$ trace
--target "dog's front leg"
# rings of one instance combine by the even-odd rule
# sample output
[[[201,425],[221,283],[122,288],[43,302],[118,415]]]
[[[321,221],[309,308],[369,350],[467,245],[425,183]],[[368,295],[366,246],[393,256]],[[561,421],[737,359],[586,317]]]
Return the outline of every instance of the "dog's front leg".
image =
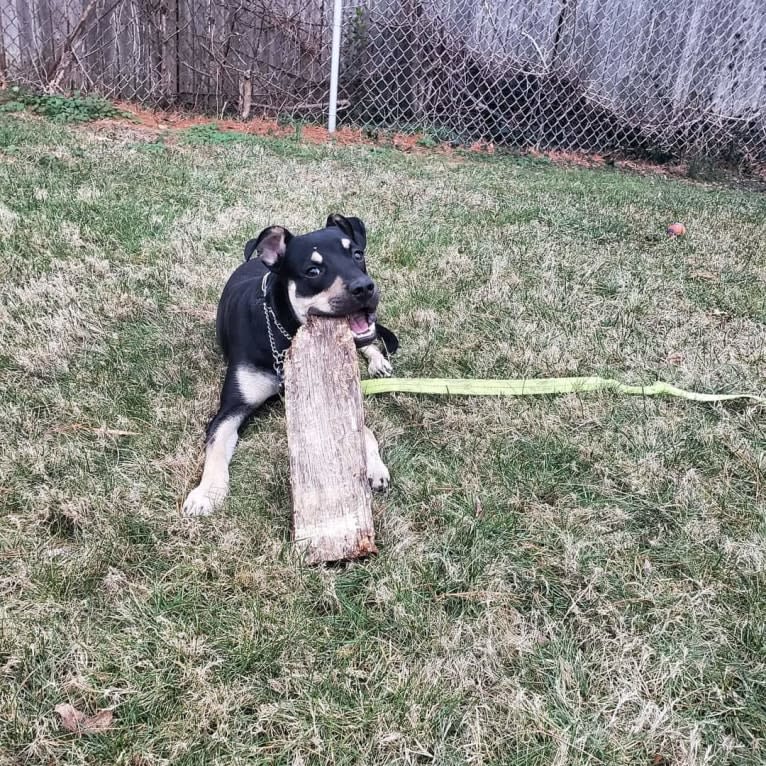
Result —
[[[371,344],[361,348],[360,351],[368,361],[368,370],[370,375],[374,377],[387,377],[391,376],[393,372],[393,368],[390,362],[386,358],[377,346]]]
[[[365,442],[367,471],[367,475],[371,488],[375,491],[387,491],[390,481],[390,473],[380,457],[377,441],[373,433],[369,428],[365,426]]]
[[[229,465],[237,443],[239,427],[254,410],[279,391],[279,381],[273,373],[246,365],[229,365],[223,387],[219,410],[208,428],[205,444],[205,462],[200,483],[188,496],[183,506],[183,515],[188,516],[209,515],[220,505],[228,494],[229,484]]]

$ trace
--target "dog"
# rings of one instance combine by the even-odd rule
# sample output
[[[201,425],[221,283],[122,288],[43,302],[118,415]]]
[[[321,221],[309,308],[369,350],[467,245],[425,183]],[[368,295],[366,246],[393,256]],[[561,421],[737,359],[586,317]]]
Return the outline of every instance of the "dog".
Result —
[[[369,373],[376,377],[392,375],[392,365],[374,342],[379,338],[390,355],[397,350],[399,344],[395,334],[377,322],[376,312],[381,292],[368,274],[365,260],[366,227],[359,218],[334,214],[328,217],[324,228],[302,235],[294,235],[282,226],[270,226],[244,246],[244,262],[233,272],[224,288],[217,308],[216,331],[218,343],[228,364],[221,392],[219,409],[208,426],[205,441],[205,461],[200,484],[190,492],[183,505],[184,516],[208,515],[221,505],[229,490],[229,465],[238,440],[239,429],[252,413],[282,388],[284,357],[297,330],[311,315],[347,317],[357,347],[367,360]],[[380,456],[375,435],[365,427],[368,481],[374,491],[386,491],[391,476]]]

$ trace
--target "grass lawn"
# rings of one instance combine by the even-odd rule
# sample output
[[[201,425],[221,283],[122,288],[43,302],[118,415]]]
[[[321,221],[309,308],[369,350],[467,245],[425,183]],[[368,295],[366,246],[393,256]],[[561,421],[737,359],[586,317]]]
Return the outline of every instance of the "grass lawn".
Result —
[[[245,242],[267,224],[283,223],[296,232],[318,227],[332,210],[361,216],[369,226],[369,268],[383,286],[382,320],[398,331],[404,347],[394,362],[398,376],[491,377],[607,375],[635,384],[661,378],[696,390],[765,392],[766,377],[766,196],[610,171],[560,168],[541,160],[488,157],[410,156],[386,149],[309,146],[290,140],[203,141],[194,131],[163,142],[129,128],[68,128],[14,114],[0,118],[0,764],[107,764],[119,766],[417,764],[507,766],[762,764],[766,758],[766,420],[763,409],[744,403],[720,406],[604,394],[503,400],[382,396],[366,400],[366,410],[392,474],[393,490],[374,504],[380,556],[334,571],[303,567],[290,550],[286,446],[281,404],[268,407],[248,429],[232,462],[232,496],[218,516],[187,521],[179,515],[181,500],[198,477],[203,427],[215,408],[222,369],[212,330],[215,301]],[[53,709],[66,701],[87,714],[112,708],[113,727],[91,736],[67,733]],[[667,240],[664,226],[679,219],[688,226],[686,239]]]

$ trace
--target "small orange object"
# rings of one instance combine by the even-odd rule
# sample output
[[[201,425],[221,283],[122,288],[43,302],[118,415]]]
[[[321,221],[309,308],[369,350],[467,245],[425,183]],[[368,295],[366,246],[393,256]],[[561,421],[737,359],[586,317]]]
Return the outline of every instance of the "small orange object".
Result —
[[[686,234],[686,227],[681,222],[677,222],[672,224],[667,227],[667,233],[668,237],[672,238],[678,236],[682,236]]]

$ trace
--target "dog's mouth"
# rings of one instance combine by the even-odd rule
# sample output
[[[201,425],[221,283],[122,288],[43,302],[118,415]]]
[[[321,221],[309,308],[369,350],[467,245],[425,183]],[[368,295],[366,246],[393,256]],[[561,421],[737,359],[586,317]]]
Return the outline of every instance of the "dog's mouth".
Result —
[[[375,328],[376,317],[376,313],[360,312],[354,312],[347,316],[350,329],[356,343],[370,341],[374,340],[376,333],[376,326]]]

